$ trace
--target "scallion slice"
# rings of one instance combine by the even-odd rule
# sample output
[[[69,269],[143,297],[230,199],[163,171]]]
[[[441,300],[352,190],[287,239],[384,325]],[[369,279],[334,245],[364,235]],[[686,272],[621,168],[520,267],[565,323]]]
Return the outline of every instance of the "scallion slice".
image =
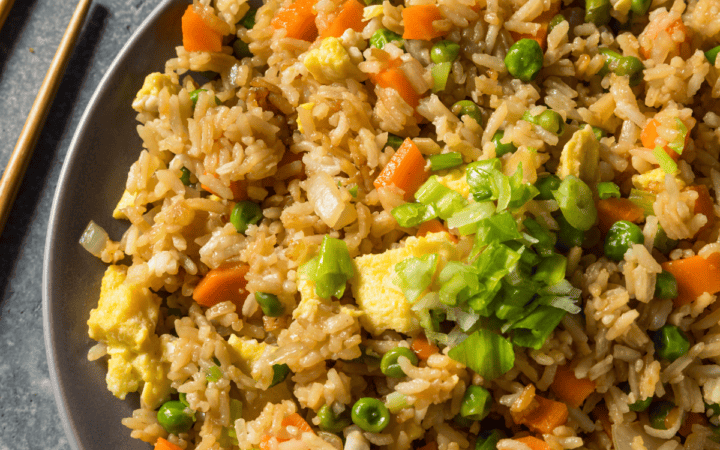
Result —
[[[448,169],[461,165],[463,161],[462,155],[458,152],[452,152],[448,153],[441,154],[429,156],[428,160],[430,160],[431,170],[436,171]]]

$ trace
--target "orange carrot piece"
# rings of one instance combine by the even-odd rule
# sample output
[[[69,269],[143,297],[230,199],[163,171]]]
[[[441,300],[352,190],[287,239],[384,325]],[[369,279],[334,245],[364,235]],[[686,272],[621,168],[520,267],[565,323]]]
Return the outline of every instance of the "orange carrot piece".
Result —
[[[197,51],[220,52],[222,49],[222,34],[208,26],[197,13],[194,12],[192,5],[190,5],[182,16],[181,23],[183,42],[183,46],[185,50],[190,52]]]
[[[158,438],[155,444],[154,450],[182,450],[182,448],[172,443],[161,437],[158,437]]]
[[[607,233],[611,226],[616,222],[622,220],[626,220],[635,223],[640,222],[644,217],[644,212],[642,208],[636,205],[626,198],[609,198],[599,200],[596,205],[599,222],[599,227],[603,234]]]
[[[551,448],[545,441],[533,436],[527,436],[519,438],[514,438],[515,441],[521,442],[528,446],[532,450],[551,450]]]
[[[315,22],[316,13],[312,10],[317,0],[296,0],[295,2],[280,9],[272,20],[271,25],[276,29],[283,29],[287,30],[286,37],[296,39],[300,39],[310,42],[314,41],[318,34],[318,31]]]
[[[405,200],[409,201],[417,190],[426,180],[428,175],[425,171],[425,160],[417,147],[410,138],[407,137],[373,183],[376,188],[380,188],[385,186],[394,185],[398,188],[403,190]]]
[[[666,153],[676,162],[678,161],[681,155],[675,151],[668,147],[668,142],[665,140],[659,137],[657,130],[659,123],[656,119],[651,119],[642,130],[640,138],[644,147],[650,150],[654,150],[656,146],[661,146]],[[690,135],[689,131],[685,139],[685,145],[687,145]]]
[[[272,438],[274,437],[268,434],[266,434],[262,436],[259,446],[260,450],[269,450],[272,448],[271,443]]]
[[[531,39],[537,41],[543,51],[545,51],[547,44],[548,24],[543,22],[537,32],[533,34],[527,33],[522,33],[511,31],[509,31],[514,41],[516,42],[522,39]]]
[[[706,185],[696,185],[694,186],[689,186],[688,189],[696,191],[699,195],[694,204],[694,213],[696,214],[701,213],[705,215],[707,219],[707,223],[697,232],[700,233],[709,228],[714,224],[716,219],[713,201]]]
[[[406,103],[414,109],[418,106],[420,98],[421,98],[400,68],[391,67],[381,72],[374,76],[374,80],[376,84],[384,88],[391,88],[397,91]]]
[[[576,408],[580,407],[588,396],[596,390],[596,383],[586,378],[581,379],[577,379],[573,370],[566,365],[557,368],[554,380],[550,387],[559,399],[565,402],[572,407]]]
[[[432,4],[426,5],[415,5],[406,7],[402,12],[404,27],[404,32],[402,37],[405,39],[412,39],[429,40],[446,35],[445,31],[436,30],[433,25],[434,21],[443,19],[439,9],[436,5]]]
[[[720,292],[720,253],[712,253],[706,259],[699,255],[673,261],[668,261],[661,264],[662,268],[673,275],[677,281],[678,295],[673,301],[676,308],[695,301],[697,297],[706,292],[713,294]]]
[[[241,309],[244,299],[243,293],[247,282],[245,277],[249,269],[249,265],[236,263],[221,266],[208,272],[197,285],[193,292],[193,299],[199,304],[203,306],[209,307],[224,301],[232,301],[236,306]]]
[[[417,237],[423,237],[430,233],[446,232],[448,235],[450,240],[454,243],[458,243],[458,238],[449,232],[449,231],[438,219],[433,219],[428,221],[424,222],[420,225],[416,234]]]
[[[283,419],[282,423],[281,423],[283,427],[293,426],[298,429],[300,433],[309,432],[313,433],[311,426],[297,413],[293,413]]]
[[[420,335],[412,340],[411,348],[416,355],[417,355],[419,359],[424,360],[428,359],[432,355],[439,352],[439,348],[435,345],[430,343],[425,336]]]
[[[543,433],[550,433],[557,427],[567,422],[569,412],[566,404],[552,400],[536,395],[534,398],[538,405],[535,409],[524,415],[515,415],[514,419],[516,423],[526,425],[532,431]]]
[[[682,425],[678,431],[678,433],[684,437],[687,437],[692,431],[692,425],[697,424],[705,426],[709,425],[707,417],[703,414],[691,412],[687,412],[685,416],[684,421]]]
[[[340,12],[327,28],[322,31],[320,36],[323,38],[330,37],[340,37],[346,30],[351,28],[356,31],[362,31],[364,27],[363,16],[363,5],[356,0],[347,0],[342,6]]]

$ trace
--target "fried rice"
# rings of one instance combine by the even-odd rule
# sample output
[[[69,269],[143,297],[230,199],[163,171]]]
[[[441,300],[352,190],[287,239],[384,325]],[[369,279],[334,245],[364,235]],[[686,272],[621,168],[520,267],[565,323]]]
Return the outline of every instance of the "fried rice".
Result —
[[[720,45],[720,1],[712,0],[578,2],[549,0],[408,0],[404,1],[268,0],[257,9],[244,0],[195,0],[182,20],[184,40],[162,73],[150,74],[133,103],[143,144],[113,217],[130,223],[117,242],[91,222],[82,243],[108,265],[98,307],[90,313],[90,360],[108,360],[108,388],[118,397],[140,390],[140,408],[123,421],[131,436],[166,449],[411,449],[555,450],[580,448],[629,450],[720,449],[720,310],[715,302],[720,288],[720,59],[705,52]],[[527,82],[509,71],[508,53],[536,42],[542,50],[541,70]],[[488,282],[487,303],[479,306],[481,294],[446,296],[448,266],[477,276],[462,287]],[[379,399],[390,414],[388,424],[377,430],[350,413],[365,398]],[[622,247],[620,258],[610,257],[616,221],[633,222],[640,237]],[[181,401],[191,422],[181,429],[169,427],[159,412],[168,401]],[[685,336],[687,348],[670,358],[659,346],[670,328]],[[525,286],[531,291],[510,320],[497,309]],[[590,189],[589,206],[572,209],[576,197],[561,194],[574,182]],[[491,250],[510,259],[493,259],[482,270],[495,271],[495,284],[480,278],[478,264]],[[637,81],[612,65],[621,57],[642,63]],[[482,412],[467,413],[469,392],[487,392],[488,403]],[[549,311],[555,326],[518,324],[540,309]],[[439,42],[457,45],[458,56],[442,62],[433,55]],[[261,215],[238,227],[239,205],[254,204]],[[509,237],[492,239],[491,220],[510,219]],[[389,376],[383,356],[405,348],[395,362],[401,376]],[[659,294],[664,273],[671,273],[678,292]],[[598,2],[608,7],[602,24],[589,13]],[[550,282],[541,268],[549,260],[560,261]],[[190,15],[207,36],[193,43]],[[551,176],[558,177],[549,197],[539,188]],[[435,14],[427,23],[406,13],[413,10]],[[491,213],[468,220],[479,204],[488,206]],[[469,101],[473,113],[459,114],[458,101]],[[483,191],[479,176],[491,177],[490,194]],[[393,38],[380,46],[374,39],[379,31]],[[433,167],[449,158],[459,162],[449,168]],[[552,129],[538,117],[559,117]],[[282,312],[268,314],[266,297]],[[580,240],[567,239],[566,230],[579,231]],[[414,169],[405,154],[421,155]],[[343,425],[328,427],[327,414]],[[355,23],[343,15],[355,8]]]

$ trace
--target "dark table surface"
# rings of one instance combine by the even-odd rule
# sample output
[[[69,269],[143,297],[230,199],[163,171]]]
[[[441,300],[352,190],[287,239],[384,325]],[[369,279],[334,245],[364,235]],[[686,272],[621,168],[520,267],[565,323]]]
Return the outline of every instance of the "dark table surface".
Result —
[[[122,46],[161,0],[95,0],[91,6],[82,32],[44,126],[17,199],[0,240],[0,450],[70,449],[59,418],[50,382],[43,338],[41,300],[42,264],[49,214],[60,171],[77,124],[100,80]],[[4,169],[50,63],[76,5],[77,0],[16,0],[0,35],[0,109],[3,115],[0,125],[0,168]]]

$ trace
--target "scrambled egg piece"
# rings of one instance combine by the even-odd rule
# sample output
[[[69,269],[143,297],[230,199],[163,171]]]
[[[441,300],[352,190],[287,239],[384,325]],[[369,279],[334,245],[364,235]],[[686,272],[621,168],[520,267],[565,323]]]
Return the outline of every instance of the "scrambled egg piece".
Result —
[[[179,90],[178,86],[173,83],[171,77],[167,75],[156,72],[146,76],[143,86],[137,93],[132,105],[133,109],[140,112],[144,109],[152,111],[157,111],[157,95],[166,87],[171,94],[177,94]]]
[[[461,194],[466,199],[470,197],[470,188],[466,180],[466,174],[465,169],[454,169],[447,173],[446,175],[437,177],[437,181],[441,184]]]
[[[427,254],[438,254],[438,271],[450,260],[460,259],[460,250],[448,238],[446,233],[430,233],[424,237],[408,237],[403,248],[393,249],[377,255],[363,255],[354,259],[356,274],[351,282],[354,296],[360,310],[365,313],[360,319],[362,326],[375,336],[388,329],[411,335],[420,331],[419,321],[400,288],[393,283],[395,265],[409,257],[420,257]]]
[[[251,375],[252,371],[252,366],[263,354],[268,346],[266,343],[260,343],[254,339],[247,339],[239,337],[233,334],[228,339],[228,343],[230,347],[230,352],[233,357],[233,362],[241,371],[247,375]]]
[[[363,8],[363,21],[368,21],[373,18],[382,16],[384,13],[383,5],[371,5]]]
[[[311,102],[307,103],[304,103],[299,105],[299,107],[309,111],[312,111],[313,107],[314,107],[315,103]],[[304,133],[304,128],[301,122],[299,116],[296,120],[296,122],[298,126],[298,130],[302,133]]]
[[[298,290],[301,295],[301,299],[298,305],[293,312],[293,319],[296,319],[300,317],[309,318],[309,319],[313,317],[317,311],[318,307],[321,303],[330,303],[331,299],[324,299],[318,296],[315,292],[315,286],[314,282],[306,279],[301,275],[298,281]],[[352,317],[358,317],[362,316],[362,312],[356,309],[340,305],[340,311]]]
[[[112,265],[106,271],[103,277],[100,297],[97,308],[91,310],[88,325],[90,338],[107,344],[107,351],[110,356],[106,380],[109,390],[116,396],[124,400],[127,393],[135,391],[142,387],[141,401],[153,409],[170,395],[170,382],[167,378],[167,365],[161,361],[162,352],[160,339],[155,333],[161,299],[149,290],[126,282],[126,266]]]
[[[135,194],[131,194],[129,191],[125,190],[121,198],[113,211],[112,216],[116,219],[127,219],[127,215],[121,210],[129,206],[133,206],[136,196]]]
[[[559,178],[563,179],[569,175],[574,175],[592,187],[594,187],[598,180],[598,169],[600,146],[590,126],[586,126],[574,133],[572,137],[565,145],[562,151],[559,165],[556,172]]]
[[[341,39],[334,37],[324,38],[320,46],[308,51],[304,58],[303,63],[307,69],[319,83],[328,84],[337,81],[341,81],[354,76],[358,70],[351,60],[350,55],[343,45]]]
[[[659,193],[665,191],[665,172],[660,168],[656,168],[642,174],[632,175],[632,182],[635,188],[638,189],[648,191],[655,193]],[[678,189],[682,190],[685,186],[685,182],[677,176],[674,176],[678,185]]]
[[[522,163],[523,175],[523,182],[533,184],[537,181],[537,169],[539,165],[537,161],[536,153],[526,148],[521,148],[503,159],[503,173],[508,176],[512,176],[517,170],[518,166]]]

